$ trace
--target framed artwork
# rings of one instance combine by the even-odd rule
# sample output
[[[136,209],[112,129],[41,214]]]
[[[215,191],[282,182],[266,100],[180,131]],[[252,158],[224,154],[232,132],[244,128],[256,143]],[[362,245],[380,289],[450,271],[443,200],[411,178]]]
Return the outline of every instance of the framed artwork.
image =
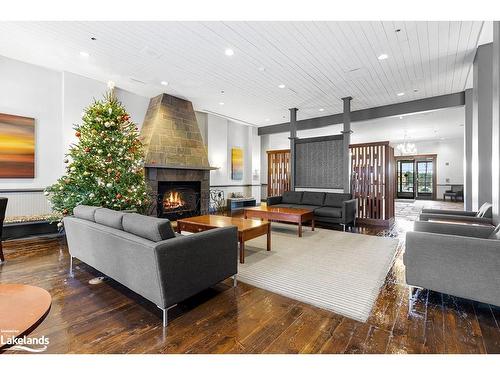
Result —
[[[234,180],[242,180],[243,178],[243,150],[240,148],[232,148],[231,155],[231,166],[232,164],[231,173],[231,178]]]
[[[0,178],[34,178],[35,172],[35,119],[31,118],[0,113]]]

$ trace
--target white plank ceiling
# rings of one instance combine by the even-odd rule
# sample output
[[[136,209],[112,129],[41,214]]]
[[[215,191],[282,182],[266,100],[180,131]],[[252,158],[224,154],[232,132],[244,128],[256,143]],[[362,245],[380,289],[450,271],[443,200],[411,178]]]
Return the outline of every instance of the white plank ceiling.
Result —
[[[485,23],[477,21],[429,22],[422,21],[386,22],[353,22],[0,22],[0,55],[63,71],[68,71],[103,81],[112,80],[121,88],[149,97],[165,92],[191,100],[197,110],[214,112],[258,126],[282,122],[288,118],[288,108],[299,107],[298,118],[303,119],[342,112],[342,97],[353,96],[352,110],[361,109],[461,91],[470,85],[472,60]],[[230,58],[224,54],[228,47],[235,52]],[[381,61],[376,57],[386,53],[389,58]],[[87,52],[89,57],[81,57],[80,52]],[[168,81],[168,86],[161,86],[160,81]]]

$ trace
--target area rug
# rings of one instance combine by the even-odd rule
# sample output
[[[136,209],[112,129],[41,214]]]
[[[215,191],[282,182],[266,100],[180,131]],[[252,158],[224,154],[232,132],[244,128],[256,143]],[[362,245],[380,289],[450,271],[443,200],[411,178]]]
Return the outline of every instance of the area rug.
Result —
[[[272,251],[266,252],[266,236],[246,242],[246,256],[244,264],[239,264],[238,279],[245,283],[325,309],[362,322],[367,320],[393,261],[399,241],[393,238],[385,238],[318,228],[313,232],[308,228],[304,228],[303,238],[297,238],[296,226],[272,223]]]

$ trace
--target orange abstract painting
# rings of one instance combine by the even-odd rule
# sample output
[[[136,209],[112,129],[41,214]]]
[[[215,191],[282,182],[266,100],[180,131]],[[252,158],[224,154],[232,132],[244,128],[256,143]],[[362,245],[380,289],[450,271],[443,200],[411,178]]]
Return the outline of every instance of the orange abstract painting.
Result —
[[[31,118],[5,114],[0,113],[0,178],[34,178],[35,164],[35,120]]]

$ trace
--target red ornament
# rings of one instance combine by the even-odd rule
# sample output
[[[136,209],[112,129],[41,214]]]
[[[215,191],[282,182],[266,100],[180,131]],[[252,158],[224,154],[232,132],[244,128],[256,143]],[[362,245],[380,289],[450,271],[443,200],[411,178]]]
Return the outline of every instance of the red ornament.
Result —
[[[116,193],[116,198],[119,199],[123,198],[122,197],[122,195],[118,193],[117,195]]]
[[[81,134],[78,130],[75,134],[76,137],[80,138]]]
[[[131,117],[127,114],[126,114],[122,117],[124,121],[128,121],[130,118]]]
[[[91,152],[90,151],[90,148],[88,147],[87,147],[83,150],[87,153]]]

